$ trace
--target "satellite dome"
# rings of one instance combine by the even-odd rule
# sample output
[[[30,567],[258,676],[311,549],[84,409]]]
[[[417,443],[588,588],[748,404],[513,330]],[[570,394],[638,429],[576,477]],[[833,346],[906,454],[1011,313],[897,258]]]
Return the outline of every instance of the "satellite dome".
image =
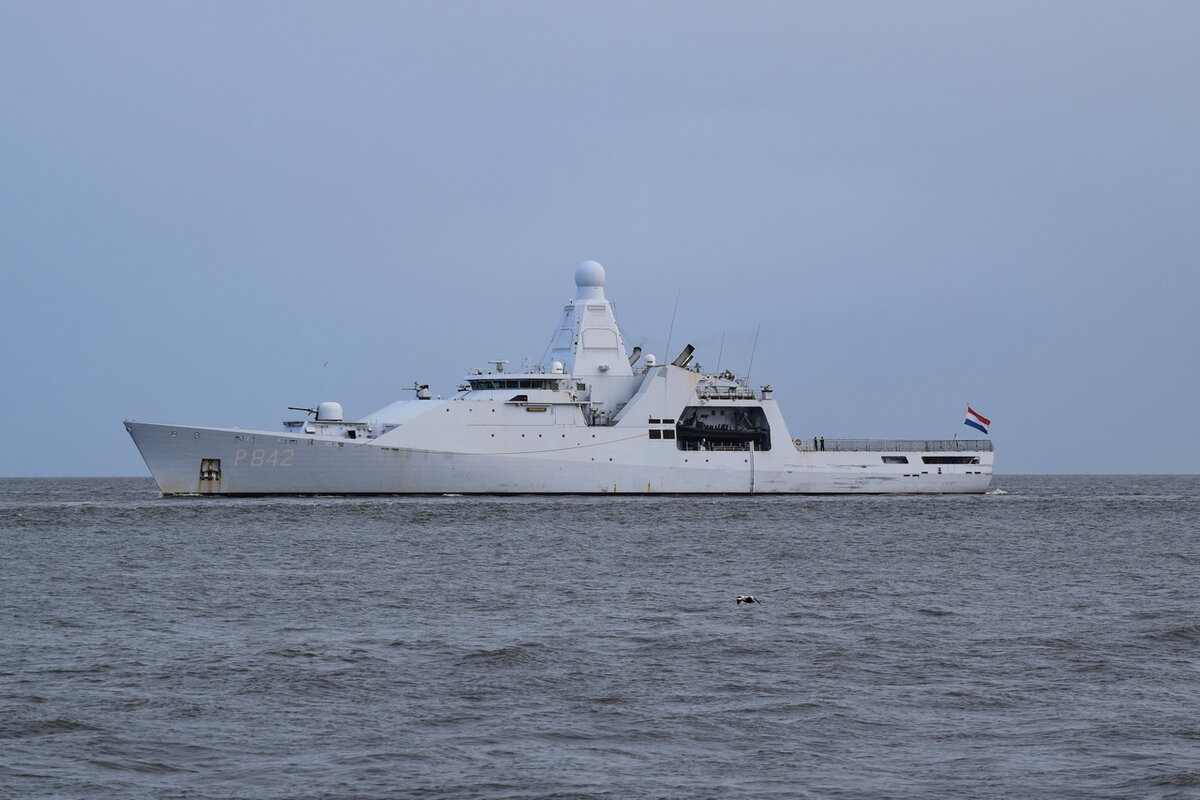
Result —
[[[593,260],[589,260],[581,263],[576,269],[575,276],[575,280],[577,287],[581,288],[588,287],[603,287],[605,284],[605,271],[601,264]]]

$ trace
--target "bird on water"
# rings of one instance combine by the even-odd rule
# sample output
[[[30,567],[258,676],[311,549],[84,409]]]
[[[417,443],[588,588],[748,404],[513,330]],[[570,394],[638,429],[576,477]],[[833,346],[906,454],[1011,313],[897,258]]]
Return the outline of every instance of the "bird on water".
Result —
[[[746,595],[741,595],[736,597],[736,603],[740,605],[740,604],[745,603],[755,603],[762,604],[760,600],[754,596]]]

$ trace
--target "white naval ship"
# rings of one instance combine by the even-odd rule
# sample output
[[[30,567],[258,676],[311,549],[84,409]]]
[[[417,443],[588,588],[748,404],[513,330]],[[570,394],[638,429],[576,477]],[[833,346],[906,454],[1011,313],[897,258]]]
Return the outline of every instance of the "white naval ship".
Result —
[[[662,494],[984,493],[994,472],[991,440],[792,439],[769,385],[756,389],[729,371],[707,375],[694,364],[691,344],[667,364],[635,347],[628,353],[606,290],[603,266],[587,260],[575,270],[576,294],[564,308],[541,364],[513,372],[500,360],[489,370],[471,370],[453,398],[434,400],[428,386],[420,386],[414,399],[395,402],[359,420],[345,421],[340,403],[324,402],[278,431],[124,422],[163,495],[466,494]]]

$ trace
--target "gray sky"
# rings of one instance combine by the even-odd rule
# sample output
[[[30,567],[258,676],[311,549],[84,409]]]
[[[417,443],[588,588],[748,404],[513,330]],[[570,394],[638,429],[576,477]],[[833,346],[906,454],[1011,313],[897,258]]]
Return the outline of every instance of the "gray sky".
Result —
[[[897,2],[72,3],[0,1],[0,406],[7,412],[0,475],[147,475],[121,419],[276,428],[290,406],[337,399],[356,417],[401,397],[415,379],[449,395],[469,367],[542,355],[581,259],[603,262],[627,340],[663,357],[677,292],[681,297],[670,348],[695,343],[699,362],[745,373],[760,324],[751,381],[774,384],[794,436],[973,436],[961,423],[967,402],[992,419],[998,472],[1195,472],[1200,437],[1197,304],[1200,299],[1200,3]]]

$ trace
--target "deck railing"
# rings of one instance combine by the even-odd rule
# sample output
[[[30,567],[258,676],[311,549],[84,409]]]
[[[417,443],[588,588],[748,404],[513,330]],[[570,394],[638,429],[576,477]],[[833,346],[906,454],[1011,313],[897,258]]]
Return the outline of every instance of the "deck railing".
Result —
[[[699,398],[706,399],[733,400],[754,400],[760,397],[755,391],[747,387],[706,387],[702,386],[697,389],[696,393]]]
[[[792,442],[798,450],[807,452],[818,451],[851,452],[951,452],[974,451],[993,451],[993,444],[992,440],[964,439],[915,439],[911,440],[899,439],[835,439],[818,437],[814,439],[796,439]]]

